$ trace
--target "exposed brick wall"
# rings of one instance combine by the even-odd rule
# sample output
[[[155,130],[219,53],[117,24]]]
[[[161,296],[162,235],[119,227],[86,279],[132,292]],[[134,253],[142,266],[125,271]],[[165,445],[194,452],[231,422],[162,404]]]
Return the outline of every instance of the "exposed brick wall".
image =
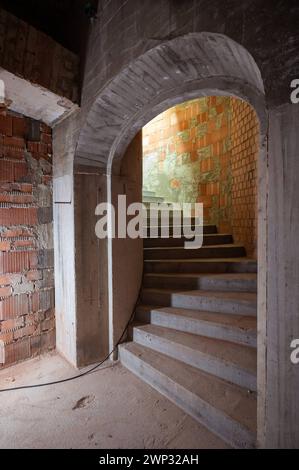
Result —
[[[226,174],[225,169],[229,161],[229,135],[230,103],[229,98],[215,96],[189,101],[174,107],[161,114],[144,127],[143,132],[144,169],[143,178],[145,187],[156,192],[168,201],[177,202],[204,202],[204,216],[207,223],[214,223],[225,225],[228,220],[228,207],[230,200],[223,195],[228,192],[227,185],[230,183]]]
[[[232,114],[231,125],[231,158],[232,180],[232,189],[231,193],[232,201],[232,228],[235,241],[239,241],[244,244],[249,255],[256,255],[257,243],[257,167],[259,128],[255,112],[251,106],[247,103],[237,99],[231,99]]]
[[[13,15],[0,8],[0,65],[5,69],[34,83],[36,83],[52,91],[75,102],[78,102],[79,57],[63,47],[45,34],[36,29]]]
[[[4,111],[0,116],[0,344],[5,353],[5,363],[0,368],[37,355],[44,351],[55,347],[54,284],[53,269],[52,162],[52,142],[51,129],[45,125],[22,116],[12,114]]]
[[[212,96],[190,101],[174,107],[159,115],[143,128],[143,181],[145,189],[155,191],[156,195],[164,197],[165,201],[178,202],[203,202],[205,223],[216,224],[220,232],[233,233],[235,241],[243,243],[249,255],[256,255],[256,190],[257,186],[256,163],[258,151],[258,140],[259,130],[254,110],[246,102],[228,97]]]

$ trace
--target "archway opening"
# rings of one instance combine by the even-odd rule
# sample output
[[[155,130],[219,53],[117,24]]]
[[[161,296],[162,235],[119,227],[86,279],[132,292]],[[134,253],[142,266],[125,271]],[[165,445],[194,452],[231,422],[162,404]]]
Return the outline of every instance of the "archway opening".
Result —
[[[127,206],[133,202],[143,202],[190,203],[202,202],[203,206],[203,222],[210,234],[204,242],[210,245],[224,245],[210,252],[214,258],[232,257],[232,264],[224,268],[236,278],[235,289],[246,291],[246,284],[249,291],[257,291],[257,227],[258,223],[257,170],[260,147],[260,126],[254,109],[249,103],[236,97],[220,95],[210,95],[206,92],[206,96],[187,101],[174,100],[179,104],[167,109],[153,118],[138,132],[125,151],[122,159],[117,160],[116,169],[111,177],[111,201],[118,213],[118,195],[127,195]],[[131,315],[142,284],[143,260],[143,246],[148,246],[150,242],[127,237],[111,241],[110,309],[110,348],[117,341]],[[247,274],[242,259],[239,266],[236,258],[245,258],[254,261]],[[157,249],[155,253],[145,250],[144,255],[158,258],[162,254]],[[213,269],[219,269],[213,265],[206,267],[207,272],[213,273]],[[239,268],[240,274],[239,279],[236,273]],[[173,240],[173,247],[177,243]],[[184,250],[181,255],[185,256]]]
[[[259,143],[259,125],[254,109],[246,102],[237,98],[224,96],[208,96],[181,103],[164,111],[143,127],[143,201],[163,201],[171,203],[204,203],[204,224],[216,224],[220,233],[232,233],[235,242],[244,244],[248,256],[256,258],[257,254],[257,167]]]
[[[120,165],[119,176],[124,179],[127,170],[131,168],[131,177],[126,182],[128,194],[141,198],[141,166],[143,167],[142,199],[148,210],[144,221],[147,225],[143,242],[143,275],[141,280],[140,262],[142,257],[140,240],[114,240],[112,246],[114,287],[119,286],[113,297],[114,328],[119,329],[119,324],[124,324],[124,313],[129,304],[133,278],[141,288],[134,323],[124,344],[119,347],[121,362],[140,377],[170,398],[190,414],[218,434],[231,445],[239,447],[254,447],[257,439],[257,176],[257,167],[260,131],[255,112],[249,103],[232,96],[206,96],[171,107],[150,121],[143,129],[135,138],[128,148]],[[186,237],[173,235],[177,221],[168,213],[169,234],[161,234],[166,221],[162,217],[157,219],[157,231],[153,236],[148,227],[148,214],[156,204],[163,204],[163,209],[174,204],[198,203],[203,203],[203,222],[194,220],[194,225],[203,223],[203,245],[190,250],[185,247]],[[212,406],[211,417],[201,415],[202,404],[199,400],[196,411],[191,402],[199,397]],[[168,380],[181,385],[193,396],[192,401],[183,389],[173,394],[172,387],[167,384]],[[240,407],[238,414],[229,397],[230,393],[235,396]],[[220,411],[230,417],[231,422],[225,427]],[[188,387],[184,376],[186,368],[192,384]],[[131,314],[136,297],[136,291],[126,318]],[[117,192],[116,185],[112,184],[113,201]],[[222,401],[216,398],[220,395],[226,396]],[[237,437],[235,426],[240,426]],[[206,396],[205,387],[211,390]],[[201,384],[197,390],[196,382]]]
[[[160,113],[185,101],[209,96],[236,97],[249,103],[255,111],[260,125],[258,199],[259,234],[258,238],[259,276],[258,316],[259,326],[259,385],[261,433],[263,424],[263,404],[265,389],[265,359],[267,256],[267,226],[266,222],[267,200],[266,176],[267,172],[266,147],[267,125],[263,83],[259,70],[254,60],[243,47],[223,35],[207,33],[197,33],[175,39],[152,49],[139,57],[107,84],[96,97],[90,109],[85,109],[82,115],[87,116],[80,131],[79,138],[75,143],[74,190],[74,204],[69,206],[69,218],[74,217],[75,236],[73,245],[63,243],[66,239],[61,228],[56,240],[57,254],[65,248],[74,261],[76,276],[67,280],[69,291],[74,292],[74,301],[65,316],[65,305],[57,309],[57,322],[61,336],[58,346],[63,353],[66,348],[64,340],[67,336],[69,348],[66,353],[75,364],[84,365],[104,357],[117,343],[136,299],[136,293],[125,287],[135,261],[144,258],[138,254],[141,248],[122,246],[123,239],[110,239],[99,243],[94,234],[95,217],[94,208],[99,201],[114,202],[117,195],[131,193],[132,198],[136,187],[130,166],[125,164],[127,154],[137,149],[142,160],[142,127]],[[75,334],[66,336],[64,329],[66,320],[72,323]],[[76,118],[69,126],[70,137],[74,137],[77,124]],[[65,206],[56,206],[57,217],[65,215]],[[56,276],[57,295],[59,307],[60,277]],[[89,313],[89,322],[85,318],[86,306]],[[220,204],[220,194],[205,194],[209,196],[217,196]],[[156,67],[154,73],[149,65],[154,63]],[[92,204],[86,205],[87,195]],[[64,278],[60,284],[67,288]],[[83,240],[81,226],[85,227]],[[142,269],[139,264],[138,277]],[[212,197],[212,204],[218,199]]]

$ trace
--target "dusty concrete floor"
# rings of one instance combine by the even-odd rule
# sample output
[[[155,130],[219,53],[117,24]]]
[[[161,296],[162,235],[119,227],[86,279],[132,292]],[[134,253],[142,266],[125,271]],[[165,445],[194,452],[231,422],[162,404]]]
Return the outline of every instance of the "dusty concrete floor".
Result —
[[[157,392],[148,386],[118,363],[75,381],[50,387],[26,390],[0,394],[0,448],[148,448],[222,448],[227,447],[223,442]],[[32,360],[0,372],[0,389],[35,383],[47,382],[71,376],[77,373],[66,361],[56,354],[51,354]]]

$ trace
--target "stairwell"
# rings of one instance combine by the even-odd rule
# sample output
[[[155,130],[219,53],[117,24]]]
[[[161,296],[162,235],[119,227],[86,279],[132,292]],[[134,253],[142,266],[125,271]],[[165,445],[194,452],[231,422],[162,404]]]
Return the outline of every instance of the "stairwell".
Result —
[[[254,448],[256,441],[256,377],[257,353],[256,348],[257,326],[257,261],[247,258],[244,247],[234,243],[231,234],[217,234],[217,226],[205,224],[203,247],[187,251],[184,247],[185,238],[145,238],[144,243],[144,274],[140,305],[138,305],[132,336],[133,341],[118,346],[122,364],[232,446],[239,448]]]

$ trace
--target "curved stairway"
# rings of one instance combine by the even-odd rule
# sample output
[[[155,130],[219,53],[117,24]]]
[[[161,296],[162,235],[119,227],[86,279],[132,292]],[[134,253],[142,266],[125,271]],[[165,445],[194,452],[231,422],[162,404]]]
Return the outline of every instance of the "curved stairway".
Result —
[[[244,247],[234,244],[230,234],[218,234],[215,225],[204,226],[204,242],[201,248],[187,251],[183,246],[184,239],[166,238],[144,239],[144,273],[143,286],[132,335],[134,341],[119,345],[120,359],[122,364],[232,446],[240,448],[254,448],[256,440],[256,356],[257,262],[247,258]]]

